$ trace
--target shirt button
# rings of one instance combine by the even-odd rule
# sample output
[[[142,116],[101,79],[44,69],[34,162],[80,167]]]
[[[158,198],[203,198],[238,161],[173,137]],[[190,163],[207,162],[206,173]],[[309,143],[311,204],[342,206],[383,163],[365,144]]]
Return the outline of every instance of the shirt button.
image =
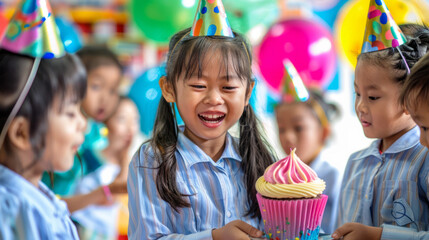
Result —
[[[231,213],[232,212],[228,211],[227,210],[226,215],[228,218],[231,217]]]

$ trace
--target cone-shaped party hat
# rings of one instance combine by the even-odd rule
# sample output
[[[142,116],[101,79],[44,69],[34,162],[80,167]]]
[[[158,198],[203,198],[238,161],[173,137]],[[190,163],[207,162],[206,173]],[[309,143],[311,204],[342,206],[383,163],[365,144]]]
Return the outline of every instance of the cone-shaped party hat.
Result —
[[[287,59],[283,61],[285,70],[282,82],[282,101],[287,103],[296,102],[306,102],[309,98],[309,93],[302,80],[300,76],[294,66],[294,65]]]
[[[234,36],[227,18],[223,4],[221,0],[200,0],[197,10],[192,28],[190,34],[192,36],[212,36],[214,35],[219,36],[234,37]]]
[[[37,58],[51,58],[60,57],[65,54],[64,46],[60,38],[59,31],[54,19],[50,5],[47,0],[22,0],[19,4],[17,9],[11,20],[4,36],[0,43],[0,47],[9,51],[20,54],[27,55]]]
[[[363,44],[361,53],[377,51],[392,47],[397,47],[403,44],[407,41],[406,38],[392,17],[388,9],[383,0],[370,0],[370,3],[368,12],[365,32]]]

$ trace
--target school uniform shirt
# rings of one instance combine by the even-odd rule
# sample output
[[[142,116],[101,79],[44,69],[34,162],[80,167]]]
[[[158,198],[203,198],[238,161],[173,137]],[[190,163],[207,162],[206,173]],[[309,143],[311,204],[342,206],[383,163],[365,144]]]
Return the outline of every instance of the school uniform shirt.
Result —
[[[374,141],[368,148],[351,155],[346,167],[342,184],[342,191],[340,195],[340,204],[338,226],[348,222],[355,222],[383,228],[381,239],[429,239],[429,154],[427,149],[419,143],[419,129],[415,127],[403,135],[384,152],[380,154],[379,150],[380,140]]]
[[[69,216],[70,214],[65,202],[58,199],[41,181],[38,188],[37,188],[21,176],[0,164],[0,239],[5,240],[13,240],[17,239],[24,240],[35,240],[78,239],[77,231]]]
[[[156,182],[157,170],[152,168],[157,166],[153,156],[153,151],[148,144],[144,144],[134,156],[130,165],[128,179],[129,209],[130,215],[128,233],[129,239],[212,239],[212,229],[222,227],[231,221],[239,219],[259,229],[260,220],[245,216],[249,208],[246,188],[244,182],[244,174],[241,168],[242,160],[238,152],[238,140],[227,134],[225,148],[219,160],[215,162],[180,131],[178,138],[175,155],[177,161],[176,182],[179,192],[190,196],[182,197],[192,205],[188,208],[182,208],[177,212],[173,210],[171,206],[160,197],[157,191]],[[145,154],[145,150],[149,150],[149,155]]]
[[[319,178],[325,181],[326,187],[322,194],[328,195],[328,200],[325,208],[321,225],[321,229],[326,233],[332,233],[335,229],[336,220],[338,207],[339,196],[342,178],[339,170],[324,159],[322,152],[316,158],[310,165],[310,166],[317,174]]]

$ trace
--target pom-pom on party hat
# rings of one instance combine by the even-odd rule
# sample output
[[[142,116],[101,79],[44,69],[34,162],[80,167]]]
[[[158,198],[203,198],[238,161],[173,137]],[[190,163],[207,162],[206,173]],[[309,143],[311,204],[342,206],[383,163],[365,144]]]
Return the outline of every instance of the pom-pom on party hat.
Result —
[[[221,0],[200,0],[197,10],[192,28],[190,34],[192,36],[212,36],[214,35],[219,36],[234,37],[234,36],[227,18],[223,4]]]
[[[282,101],[287,103],[298,102],[306,102],[309,98],[309,93],[302,80],[296,69],[290,60],[286,59],[283,62],[285,70],[282,82]]]
[[[365,32],[363,44],[361,53],[377,51],[392,47],[394,48],[405,43],[407,41],[406,38],[392,17],[388,9],[383,0],[370,0],[370,3],[368,12]]]
[[[59,31],[53,16],[51,6],[47,0],[22,0],[19,4],[11,20],[4,36],[0,43],[0,47],[11,52],[19,54],[28,55],[37,58],[45,58],[49,59],[63,56],[65,53],[64,46],[60,38]]]

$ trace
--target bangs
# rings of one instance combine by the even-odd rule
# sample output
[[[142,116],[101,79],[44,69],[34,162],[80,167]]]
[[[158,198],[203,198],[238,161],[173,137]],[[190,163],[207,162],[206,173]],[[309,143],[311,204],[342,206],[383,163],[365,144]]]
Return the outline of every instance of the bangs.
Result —
[[[180,77],[179,72],[186,79],[188,79],[192,76],[197,73],[200,78],[204,68],[209,67],[208,64],[213,57],[215,53],[218,53],[220,58],[216,64],[220,64],[220,72],[224,70],[227,74],[227,80],[229,80],[230,73],[234,73],[242,80],[251,80],[251,61],[248,55],[243,51],[244,45],[240,39],[239,43],[236,39],[225,37],[192,37],[182,41],[178,50],[177,57],[178,61],[172,69],[171,73],[167,74],[173,77],[172,81],[176,82]],[[228,63],[232,63],[232,68],[230,70],[231,65]]]

